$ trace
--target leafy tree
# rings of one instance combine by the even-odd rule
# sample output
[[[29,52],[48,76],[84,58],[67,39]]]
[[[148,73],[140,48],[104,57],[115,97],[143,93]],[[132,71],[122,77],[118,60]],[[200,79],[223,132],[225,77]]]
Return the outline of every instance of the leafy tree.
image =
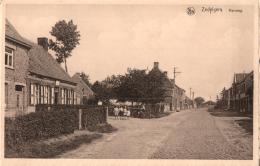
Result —
[[[132,103],[135,102],[142,101],[145,96],[145,91],[146,75],[146,71],[144,70],[134,69],[130,69],[130,67],[124,77],[123,75],[120,80],[120,82],[121,84],[115,88],[115,92],[117,96],[120,101],[131,101]]]
[[[95,93],[96,96],[95,97],[99,100],[103,101],[104,102],[108,102],[108,101],[110,98],[110,89],[105,85],[101,82],[97,81],[93,84],[92,89]]]
[[[90,80],[89,75],[88,75],[83,72],[82,73],[81,71],[80,76],[85,83],[90,87],[92,87],[92,83],[91,85]]]
[[[197,106],[199,107],[205,102],[204,98],[200,97],[197,97],[193,100],[195,101]]]
[[[100,82],[98,81],[95,82],[92,87],[93,90],[96,94],[98,99],[104,102],[110,99],[117,99],[121,101],[142,102],[149,103],[153,104],[158,103],[164,100],[165,90],[164,84],[166,78],[164,74],[160,70],[156,69],[151,70],[147,75],[146,70],[132,69],[128,69],[126,75],[116,75],[118,76],[113,75],[107,78]]]
[[[53,26],[51,32],[50,30],[50,34],[55,38],[54,42],[51,38],[49,41],[49,48],[53,50],[55,53],[56,59],[58,63],[65,63],[65,71],[68,72],[66,59],[71,56],[72,56],[72,51],[78,44],[79,46],[80,35],[79,31],[77,29],[77,25],[74,25],[73,21],[71,20],[68,22],[64,21],[66,20],[63,20],[59,21]]]
[[[146,98],[144,102],[153,103],[153,104],[158,103],[164,100],[164,96],[165,92],[166,92],[164,87],[165,75],[158,69],[154,68],[147,74],[145,88],[146,86],[145,90]]]

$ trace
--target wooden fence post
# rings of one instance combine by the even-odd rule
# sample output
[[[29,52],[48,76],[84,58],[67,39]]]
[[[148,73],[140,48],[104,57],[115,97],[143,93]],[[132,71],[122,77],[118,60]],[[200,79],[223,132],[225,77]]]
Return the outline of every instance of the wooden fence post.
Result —
[[[108,120],[108,107],[107,105],[106,112],[106,123]]]
[[[83,110],[79,109],[79,130],[83,129],[82,128],[82,111]]]

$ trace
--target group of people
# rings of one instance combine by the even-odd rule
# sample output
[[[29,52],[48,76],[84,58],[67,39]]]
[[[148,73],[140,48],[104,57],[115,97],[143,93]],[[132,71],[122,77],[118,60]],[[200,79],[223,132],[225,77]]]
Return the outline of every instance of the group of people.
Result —
[[[115,119],[126,119],[127,118],[128,119],[131,115],[131,113],[129,109],[127,109],[126,105],[125,107],[121,106],[115,106],[114,109],[114,113]]]

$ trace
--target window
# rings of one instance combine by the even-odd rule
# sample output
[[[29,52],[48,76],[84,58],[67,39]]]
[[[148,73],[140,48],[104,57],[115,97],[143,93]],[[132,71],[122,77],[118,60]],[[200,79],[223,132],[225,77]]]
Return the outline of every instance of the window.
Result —
[[[61,89],[61,104],[64,104],[64,89]]]
[[[71,97],[70,99],[71,95],[71,90],[68,90],[68,104],[71,104],[71,99],[70,101]]]
[[[77,101],[76,92],[72,92],[74,93],[74,104],[77,104]]]
[[[68,104],[67,101],[67,89],[64,89],[64,104]]]
[[[43,88],[44,91],[43,96],[43,100],[44,102],[42,103],[47,104],[47,87],[45,85]]]
[[[12,67],[13,69],[13,50],[7,47],[5,49],[5,65],[9,67]]]
[[[30,93],[30,104],[33,105],[35,104],[36,93],[35,84],[31,84],[30,87],[31,88]]]
[[[55,97],[54,92],[54,88],[52,86],[51,91],[51,104],[54,104],[54,99]]]
[[[18,91],[22,91],[23,87],[22,85],[15,85],[15,90]]]
[[[38,85],[36,85],[36,100],[35,104],[39,104],[40,102],[40,86]]]
[[[40,91],[40,104],[44,104],[44,87],[42,86],[40,86],[41,90]]]

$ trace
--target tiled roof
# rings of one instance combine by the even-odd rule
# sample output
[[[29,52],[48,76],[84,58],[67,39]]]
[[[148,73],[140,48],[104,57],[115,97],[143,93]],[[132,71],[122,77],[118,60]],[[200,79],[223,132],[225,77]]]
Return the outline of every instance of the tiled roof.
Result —
[[[31,43],[32,47],[29,52],[29,71],[32,73],[48,77],[62,81],[70,82],[71,83],[75,83],[68,73],[65,72],[65,71],[57,62],[52,56],[52,55],[47,52],[43,47],[38,45],[34,43]]]
[[[6,19],[5,22],[6,20],[5,27],[5,36],[6,38],[15,42],[29,48],[31,47],[30,43],[28,43],[26,39],[25,39],[21,36],[10,22]]]
[[[23,45],[29,47],[27,48],[31,48],[28,53],[29,57],[29,72],[43,76],[62,81],[69,82],[75,84],[75,83],[72,79],[63,69],[56,61],[48,52],[48,51],[44,50],[43,47],[36,44],[22,37],[8,20],[6,18],[6,38]]]
[[[90,87],[84,82],[80,76],[80,73],[75,73],[72,77],[72,78],[74,81],[75,82],[78,84],[82,84],[80,85],[84,86],[84,88],[88,90],[88,92],[92,93],[90,94],[94,94],[94,93]]]

